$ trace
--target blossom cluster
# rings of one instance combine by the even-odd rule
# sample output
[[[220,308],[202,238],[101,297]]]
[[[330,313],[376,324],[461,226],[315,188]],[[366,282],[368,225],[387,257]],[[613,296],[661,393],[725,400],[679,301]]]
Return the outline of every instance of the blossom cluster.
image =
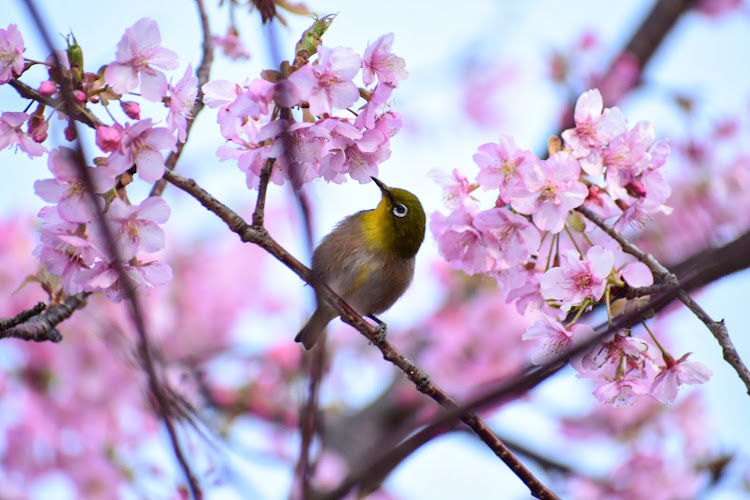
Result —
[[[69,37],[67,49],[54,52],[44,63],[24,60],[24,40],[15,24],[0,32],[0,85],[20,76],[35,63],[47,66],[49,79],[39,85],[37,92],[56,108],[47,112],[47,105],[41,100],[34,112],[3,112],[0,116],[0,147],[16,146],[32,157],[48,154],[48,166],[54,178],[35,182],[35,191],[44,201],[54,204],[41,209],[41,241],[34,253],[50,273],[60,277],[63,290],[68,294],[99,291],[112,300],[121,300],[123,289],[114,259],[119,259],[132,284],[150,289],[171,279],[171,268],[143,255],[163,250],[165,237],[160,225],[169,218],[169,208],[162,198],[147,198],[137,205],[130,202],[125,189],[135,175],[147,182],[155,182],[163,176],[166,167],[163,151],[173,151],[178,141],[185,142],[189,113],[199,91],[190,64],[182,77],[174,86],[160,69],[176,69],[179,65],[176,53],[161,46],[161,37],[158,26],[152,19],[143,18],[126,30],[117,47],[115,60],[98,73],[84,72],[83,52],[74,37]],[[92,117],[96,130],[96,144],[106,156],[93,159],[95,167],[86,167],[97,196],[89,198],[79,163],[72,149],[61,147],[48,151],[44,145],[50,120],[54,114],[65,110],[62,84],[73,84],[73,98],[80,111],[85,111],[88,104],[108,104],[119,99],[126,120],[119,124],[109,112],[114,122],[109,126]],[[152,118],[141,119],[139,102],[123,100],[122,96],[138,90],[144,99],[163,102],[168,111],[165,117],[166,127],[158,127]],[[69,125],[65,130],[65,138],[71,141],[75,139],[75,129]],[[106,231],[114,236],[116,249],[109,248],[105,235]],[[97,214],[101,210],[108,231],[101,227]]]
[[[216,151],[222,161],[232,159],[246,175],[248,188],[258,188],[262,168],[268,163],[273,162],[271,181],[279,185],[289,180],[297,190],[304,184],[321,177],[330,182],[343,183],[349,177],[363,183],[370,182],[370,176],[377,176],[379,164],[390,157],[390,139],[401,128],[401,115],[384,108],[393,91],[408,74],[403,60],[392,53],[393,34],[387,34],[368,46],[361,57],[350,48],[315,46],[315,59],[306,58],[308,51],[298,52],[297,62],[289,68],[289,75],[267,71],[263,77],[239,84],[225,80],[213,80],[203,86],[205,104],[219,110],[217,119],[222,136],[229,142]],[[294,106],[303,110],[303,121],[295,121],[291,110]],[[353,81],[361,68],[364,87],[360,89]],[[356,113],[352,108],[362,96],[366,102]],[[346,110],[347,116],[335,115],[340,110]]]
[[[123,287],[115,262],[119,258],[129,279],[138,286],[149,288],[171,280],[171,269],[166,265],[150,260],[143,260],[142,254],[156,252],[164,248],[165,240],[164,231],[158,226],[168,220],[170,209],[161,197],[148,197],[138,205],[129,205],[114,193],[115,177],[109,169],[87,167],[95,192],[105,194],[95,198],[107,207],[103,217],[116,244],[117,255],[113,255],[104,236],[104,230],[97,219],[96,212],[102,208],[93,203],[86,190],[80,169],[75,160],[73,151],[64,146],[50,151],[49,168],[55,178],[36,181],[34,190],[43,200],[55,204],[43,208],[39,214],[43,221],[41,228],[41,241],[34,253],[51,273],[61,277],[63,289],[69,294],[100,291],[115,302],[122,298]]]
[[[480,169],[473,184],[456,169],[451,178],[439,177],[452,211],[448,216],[435,212],[430,224],[441,254],[455,269],[494,276],[509,301],[515,301],[519,312],[537,311],[541,318],[529,326],[523,339],[539,339],[541,347],[531,358],[538,365],[594,338],[593,328],[577,322],[583,312],[602,302],[612,315],[632,307],[624,298],[612,303],[611,296],[623,296],[622,289],[649,286],[655,281],[649,268],[627,252],[611,237],[574,210],[583,205],[619,230],[643,228],[653,215],[672,211],[665,203],[671,192],[661,172],[671,150],[665,141],[656,141],[653,124],[643,121],[631,127],[618,107],[604,109],[601,94],[596,89],[585,92],[575,106],[575,128],[562,132],[562,140],[551,139],[549,157],[543,160],[516,145],[512,138],[504,135],[498,143],[483,144],[473,158]],[[653,338],[655,346],[633,336],[630,331],[618,331],[573,362],[580,375],[601,382],[594,394],[598,399],[618,405],[631,404],[636,395],[649,394],[664,403],[675,399],[679,385],[706,382],[711,372],[700,363],[686,362],[687,354],[677,361]],[[475,194],[480,187],[496,195],[494,206],[483,211]]]

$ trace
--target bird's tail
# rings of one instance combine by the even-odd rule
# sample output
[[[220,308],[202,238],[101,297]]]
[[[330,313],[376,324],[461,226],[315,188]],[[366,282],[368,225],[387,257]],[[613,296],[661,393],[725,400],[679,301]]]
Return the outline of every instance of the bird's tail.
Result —
[[[295,342],[300,342],[306,350],[310,350],[316,343],[326,326],[332,319],[336,317],[336,312],[331,308],[324,308],[318,307],[305,326],[300,331],[295,338]]]

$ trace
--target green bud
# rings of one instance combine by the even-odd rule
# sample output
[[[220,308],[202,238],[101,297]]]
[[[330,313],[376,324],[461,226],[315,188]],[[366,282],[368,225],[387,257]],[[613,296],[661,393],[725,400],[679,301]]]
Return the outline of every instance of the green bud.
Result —
[[[67,54],[68,58],[71,68],[77,67],[81,69],[83,68],[83,52],[74,35],[71,33],[66,37],[67,47]]]
[[[302,50],[306,50],[310,57],[316,53],[318,47],[321,43],[321,39],[323,35],[327,30],[336,16],[336,14],[329,14],[316,20],[311,27],[306,30],[297,44],[295,48],[295,54]]]

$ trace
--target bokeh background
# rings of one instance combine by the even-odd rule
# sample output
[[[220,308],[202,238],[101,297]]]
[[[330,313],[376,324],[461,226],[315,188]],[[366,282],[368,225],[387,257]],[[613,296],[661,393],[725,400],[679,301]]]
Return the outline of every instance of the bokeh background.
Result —
[[[435,169],[450,173],[455,167],[471,178],[478,172],[471,158],[478,146],[509,133],[521,146],[543,154],[548,136],[556,134],[573,101],[606,70],[655,3],[651,1],[409,2],[391,0],[369,3],[317,0],[306,3],[315,13],[338,15],[323,39],[328,46],[348,46],[359,52],[384,33],[395,33],[394,52],[405,59],[410,76],[393,94],[391,108],[404,115],[404,128],[392,141],[392,157],[381,166],[379,177],[388,184],[416,192],[428,212],[444,211],[441,188],[427,175]],[[694,10],[682,15],[641,74],[641,83],[616,102],[631,122],[654,121],[658,137],[669,138],[674,150],[690,151],[690,143],[719,173],[719,164],[748,154],[750,83],[746,53],[750,45],[750,6],[745,2],[704,2],[702,12]],[[226,294],[245,295],[234,305],[247,308],[226,322],[221,344],[231,343],[233,356],[218,357],[206,366],[211,377],[230,386],[247,377],[261,376],[245,362],[291,339],[313,306],[311,293],[291,272],[260,252],[241,250],[222,224],[192,199],[170,186],[164,194],[173,210],[167,228],[173,264],[189,270],[195,258],[225,258],[211,271],[201,270],[192,285],[236,272],[244,278],[248,288],[227,278]],[[713,449],[736,456],[721,482],[701,493],[707,499],[741,498],[747,493],[750,402],[739,379],[723,360],[716,342],[698,321],[679,310],[660,326],[673,332],[669,340],[678,352],[690,352],[715,372],[708,384],[683,390],[682,398],[699,392],[707,413],[700,430]],[[144,16],[159,22],[163,45],[179,53],[181,67],[171,75],[177,81],[188,63],[198,64],[200,32],[194,5],[188,1],[100,3],[72,0],[68,2],[38,1],[53,34],[73,32],[84,51],[89,71],[114,60],[115,46],[126,28]],[[396,498],[525,498],[527,489],[480,443],[468,434],[456,433],[431,441],[407,459],[386,482],[387,490]],[[561,415],[584,415],[595,403],[589,385],[568,368],[535,390],[530,398],[508,404],[488,415],[492,428],[531,449],[597,476],[615,463],[622,450],[610,445],[569,446],[556,424]],[[285,498],[291,486],[293,457],[268,456],[269,423],[241,417],[221,428],[215,451],[206,453],[206,463],[223,463],[219,480],[207,490],[207,498]],[[348,326],[332,325],[334,351],[321,397],[323,409],[366,405],[390,383],[393,374]],[[219,163],[214,152],[223,141],[215,124],[216,111],[204,110],[194,127],[178,169],[238,212],[249,216],[255,198],[235,164]],[[447,299],[446,283],[454,285],[429,233],[419,257],[414,286],[384,317],[395,342],[413,346],[422,326]],[[0,216],[25,221],[16,231],[35,239],[34,215],[45,204],[34,195],[33,181],[48,176],[46,164],[9,149],[0,152],[4,175],[0,195]],[[307,186],[316,241],[345,215],[375,206],[380,195],[374,185],[327,184],[321,180]],[[746,311],[749,274],[740,271],[697,293],[698,300],[713,317],[724,318],[740,355],[750,359]],[[235,63],[218,54],[212,77],[241,81],[272,65],[267,42],[268,31],[256,14],[237,9],[236,25],[252,58]],[[310,259],[288,188],[270,187],[269,232],[304,263]],[[47,54],[21,2],[10,1],[2,8],[0,27],[17,22],[26,42],[26,56],[42,60]],[[736,218],[732,224],[700,219],[701,231],[685,225],[684,241],[701,240],[693,250],[726,242],[745,231]],[[29,475],[27,492],[34,498],[77,498],[65,469],[53,474]],[[159,463],[168,477],[177,477],[168,448],[159,432],[128,457]],[[285,59],[311,19],[287,14],[288,27],[275,26]],[[35,347],[0,341],[0,369],[16,370]],[[141,488],[126,488],[116,494],[130,498],[168,498],[153,478]],[[690,181],[697,171],[685,168],[680,151],[667,166],[667,175],[677,182]],[[223,34],[228,22],[228,10],[210,1],[208,6],[213,32]],[[9,86],[0,88],[2,111],[20,111],[26,106]],[[10,416],[0,418],[0,457],[7,459],[11,444],[6,432],[17,424]],[[278,432],[279,449],[294,451],[295,433]],[[717,140],[717,123],[734,127],[730,138]],[[292,393],[301,403],[305,384],[296,379]],[[50,130],[60,143],[62,126]],[[8,250],[2,266],[14,266]],[[0,408],[19,408],[6,398]],[[450,378],[434,377],[452,389]],[[210,350],[210,336],[200,345]],[[261,300],[258,288],[268,291]]]

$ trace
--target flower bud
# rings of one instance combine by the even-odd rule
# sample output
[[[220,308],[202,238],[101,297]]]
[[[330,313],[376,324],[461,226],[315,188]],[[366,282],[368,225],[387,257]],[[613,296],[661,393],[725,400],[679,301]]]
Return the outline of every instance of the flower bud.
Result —
[[[39,94],[45,97],[50,97],[57,92],[57,86],[51,79],[46,81],[42,82],[38,90]]]
[[[122,139],[122,135],[117,128],[108,126],[101,126],[96,129],[96,144],[105,152],[111,152],[117,150],[120,146]]]
[[[138,103],[133,101],[120,101],[121,108],[129,118],[136,120],[140,120],[140,107]]]
[[[41,120],[36,123],[31,127],[29,132],[35,142],[42,143],[47,137],[47,133],[49,122],[45,120]]]
[[[67,140],[71,142],[75,140],[77,137],[76,129],[74,127],[72,123],[71,122],[64,130],[64,135],[66,139]]]
[[[85,103],[87,99],[86,93],[80,90],[76,90],[73,92],[73,96],[76,103],[81,104]]]
[[[79,68],[83,68],[83,53],[81,48],[78,44],[76,39],[72,33],[68,35],[67,40],[67,54],[70,66],[72,68],[76,66]]]
[[[632,181],[625,186],[625,187],[629,194],[632,196],[639,198],[646,197],[647,191],[643,183],[636,181]]]

